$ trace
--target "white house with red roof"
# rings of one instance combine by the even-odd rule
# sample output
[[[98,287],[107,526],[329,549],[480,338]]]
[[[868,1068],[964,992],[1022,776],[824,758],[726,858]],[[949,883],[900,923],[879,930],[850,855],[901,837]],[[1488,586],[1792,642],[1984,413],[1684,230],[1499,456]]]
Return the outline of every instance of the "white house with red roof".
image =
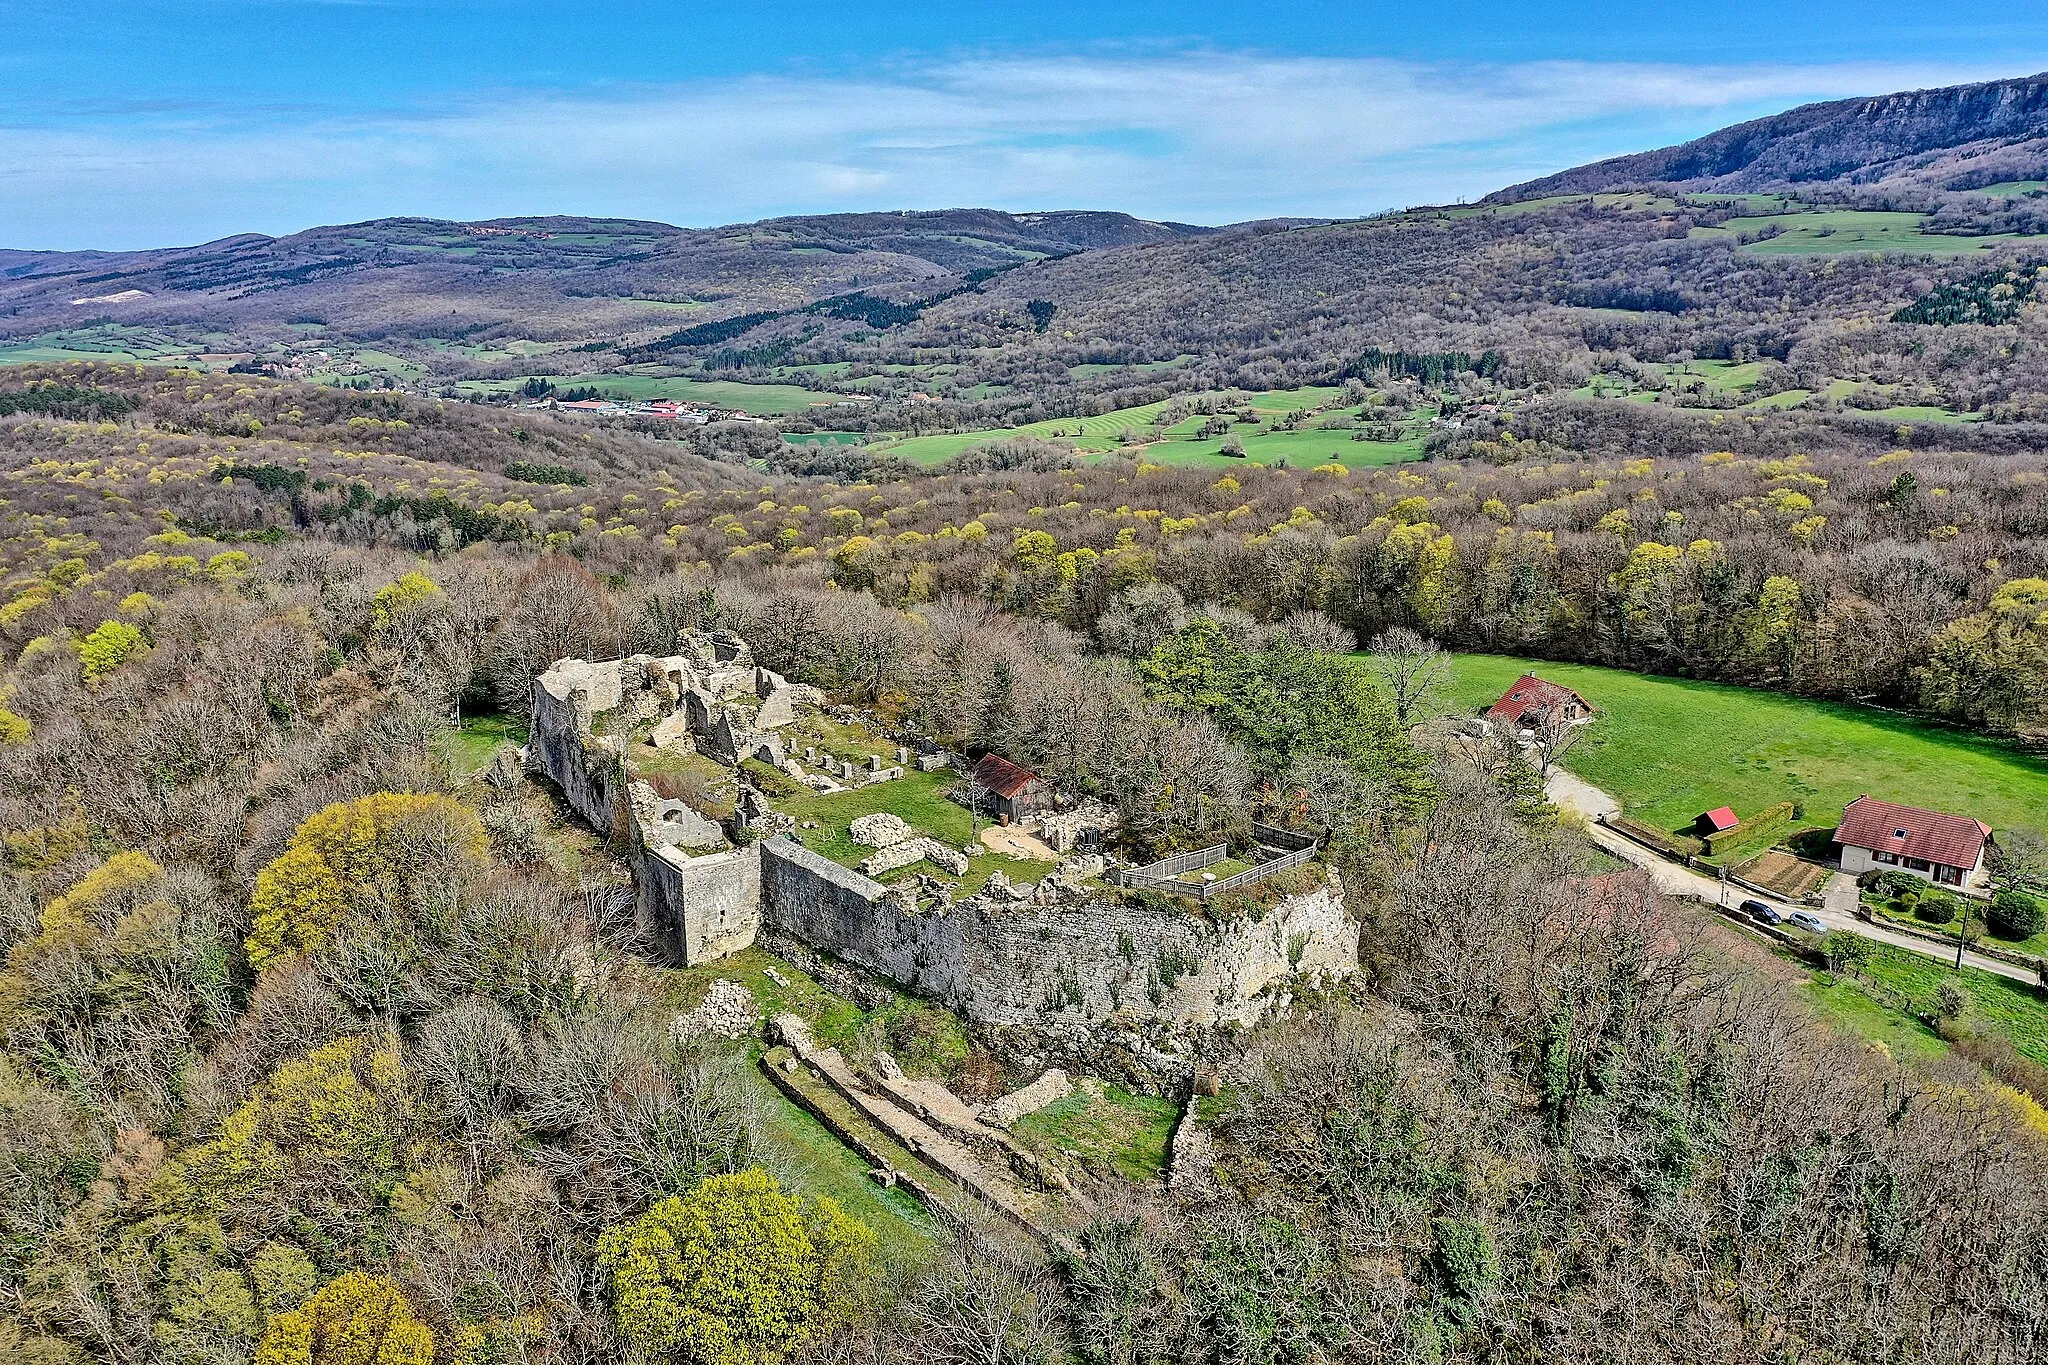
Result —
[[[1542,679],[1533,673],[1526,673],[1519,678],[1485,714],[1487,720],[1513,729],[1532,728],[1552,717],[1574,724],[1590,721],[1593,716],[1591,705],[1576,691],[1557,683]]]
[[[1841,867],[1850,874],[1879,869],[1900,870],[1944,886],[1967,887],[1983,879],[1986,853],[1993,842],[1991,826],[1974,818],[1885,802],[1863,794],[1847,805],[1834,837],[1841,850]]]

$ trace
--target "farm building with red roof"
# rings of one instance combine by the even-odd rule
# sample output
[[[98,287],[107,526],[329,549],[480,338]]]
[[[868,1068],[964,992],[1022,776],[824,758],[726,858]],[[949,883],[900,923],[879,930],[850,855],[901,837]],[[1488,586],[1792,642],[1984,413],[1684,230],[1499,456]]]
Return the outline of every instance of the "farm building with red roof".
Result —
[[[986,793],[985,802],[1003,820],[1021,819],[1035,812],[1048,803],[1049,787],[1036,775],[991,752],[978,762],[973,775],[973,784]]]
[[[1515,728],[1533,727],[1551,715],[1573,724],[1592,719],[1592,708],[1583,697],[1574,690],[1527,673],[1521,676],[1485,714],[1489,721]]]
[[[1879,868],[1905,871],[1942,885],[1966,886],[1981,878],[1987,847],[1993,842],[1991,827],[1973,818],[1885,802],[1863,794],[1847,805],[1834,837],[1841,850],[1841,865],[1844,872],[1859,873]]]
[[[1706,812],[1697,817],[1696,826],[1702,833],[1709,834],[1722,833],[1735,828],[1740,822],[1730,806],[1723,806]]]

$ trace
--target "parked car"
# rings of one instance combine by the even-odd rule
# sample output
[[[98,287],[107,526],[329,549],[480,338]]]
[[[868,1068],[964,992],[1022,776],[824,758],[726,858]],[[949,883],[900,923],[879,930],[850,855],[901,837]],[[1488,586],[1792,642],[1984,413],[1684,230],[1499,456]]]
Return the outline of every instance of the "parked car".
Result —
[[[1815,915],[1806,910],[1797,910],[1790,913],[1786,918],[1789,923],[1804,930],[1817,934],[1827,933],[1826,925]]]
[[[1785,917],[1775,909],[1762,901],[1752,899],[1743,901],[1737,909],[1762,923],[1772,925],[1783,924]]]

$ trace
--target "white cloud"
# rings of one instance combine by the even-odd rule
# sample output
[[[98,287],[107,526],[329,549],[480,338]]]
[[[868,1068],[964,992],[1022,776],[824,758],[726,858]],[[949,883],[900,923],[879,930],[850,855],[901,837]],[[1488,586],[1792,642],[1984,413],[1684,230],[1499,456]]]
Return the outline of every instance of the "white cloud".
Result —
[[[1489,65],[1273,56],[1201,48],[965,58],[897,64],[863,76],[774,75],[580,95],[503,95],[405,115],[239,118],[183,110],[177,118],[70,127],[0,126],[0,244],[138,246],[395,214],[468,218],[563,211],[716,224],[781,213],[903,207],[1101,207],[1204,222],[1283,214],[1337,216],[1474,195],[1563,166],[1698,134],[1732,118],[1812,99],[1950,83],[1997,74],[1979,69],[1893,64],[1710,67],[1582,62]]]

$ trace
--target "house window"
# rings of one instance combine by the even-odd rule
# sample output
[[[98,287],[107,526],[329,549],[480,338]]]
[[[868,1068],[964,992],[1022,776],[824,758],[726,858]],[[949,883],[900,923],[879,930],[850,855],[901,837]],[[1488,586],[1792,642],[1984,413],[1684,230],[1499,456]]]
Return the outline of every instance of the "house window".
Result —
[[[1897,864],[1899,860],[1897,855],[1887,851],[1877,850],[1872,853],[1873,861],[1889,864]]]
[[[1907,869],[1918,872],[1926,872],[1931,868],[1928,860],[1909,858],[1906,862]]]
[[[1903,829],[1895,829],[1893,837],[1903,840],[1907,837],[1907,831]]]
[[[1937,882],[1952,885],[1959,885],[1963,881],[1961,870],[1956,868],[1937,864],[1934,868],[1934,878]]]

